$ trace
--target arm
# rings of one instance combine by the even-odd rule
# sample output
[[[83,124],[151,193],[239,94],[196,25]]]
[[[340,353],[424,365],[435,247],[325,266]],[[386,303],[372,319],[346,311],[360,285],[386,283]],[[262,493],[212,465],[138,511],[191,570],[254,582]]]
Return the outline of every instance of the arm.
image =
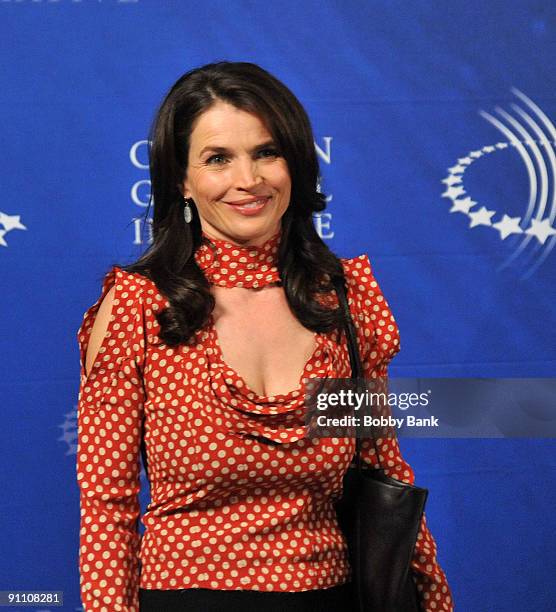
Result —
[[[81,380],[78,403],[77,477],[80,499],[80,536],[79,563],[81,596],[85,611],[138,612],[139,557],[140,536],[137,530],[140,508],[138,500],[139,485],[139,457],[144,396],[140,367],[142,363],[141,328],[142,309],[137,291],[130,291],[122,272],[111,272],[106,276],[101,297],[86,313],[78,334],[81,353]]]
[[[393,357],[399,352],[400,346],[399,330],[390,308],[375,279],[367,255],[349,261],[346,271],[346,278],[348,282],[348,296],[356,324],[365,378],[370,379],[381,378],[381,390],[388,394],[387,382],[388,366]],[[427,526],[425,514],[423,514],[411,566],[420,596],[422,610],[426,612],[453,611],[452,595],[445,575],[436,558],[437,551],[435,541]],[[402,457],[395,432],[392,428],[388,434],[377,440],[380,465],[378,463],[372,439],[363,439],[361,445],[361,459],[372,467],[382,466],[388,476],[413,485],[415,478],[412,468]],[[380,408],[379,414],[391,414],[387,404]]]

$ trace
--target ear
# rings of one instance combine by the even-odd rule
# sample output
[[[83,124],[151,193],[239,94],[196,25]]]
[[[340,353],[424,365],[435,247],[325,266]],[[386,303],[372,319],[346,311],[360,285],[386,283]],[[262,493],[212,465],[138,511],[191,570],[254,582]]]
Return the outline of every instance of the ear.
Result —
[[[192,197],[191,191],[190,191],[189,187],[189,183],[187,179],[186,179],[183,184],[178,185],[178,189],[179,189],[183,196],[183,197],[188,199]]]

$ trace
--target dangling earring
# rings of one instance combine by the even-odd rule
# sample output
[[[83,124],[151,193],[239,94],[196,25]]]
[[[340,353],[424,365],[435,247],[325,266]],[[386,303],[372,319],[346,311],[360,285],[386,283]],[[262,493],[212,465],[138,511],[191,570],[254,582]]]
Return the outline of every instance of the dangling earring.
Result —
[[[191,222],[193,217],[191,208],[188,199],[184,197],[183,199],[184,199],[185,204],[183,213],[185,222],[188,224]]]

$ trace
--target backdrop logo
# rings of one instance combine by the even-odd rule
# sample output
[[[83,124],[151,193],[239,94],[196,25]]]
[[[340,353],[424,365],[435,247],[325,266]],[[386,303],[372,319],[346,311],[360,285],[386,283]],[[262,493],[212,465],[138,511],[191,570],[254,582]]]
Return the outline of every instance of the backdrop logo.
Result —
[[[27,228],[20,221],[20,215],[8,215],[0,211],[0,246],[8,247],[8,244],[4,238],[9,231],[16,229],[26,230]]]
[[[544,262],[556,244],[556,231],[554,224],[556,213],[556,157],[554,147],[556,143],[556,128],[546,114],[530,99],[514,87],[511,92],[521,100],[525,108],[515,104],[510,104],[515,116],[498,107],[496,111],[505,122],[484,111],[480,111],[480,115],[500,131],[507,140],[469,152],[466,157],[460,158],[455,166],[448,169],[449,175],[441,182],[448,186],[441,196],[451,200],[452,206],[449,212],[464,214],[470,219],[469,228],[484,226],[492,228],[504,242],[511,235],[518,236],[517,247],[500,266],[499,271],[514,262],[529,245],[527,269],[521,278],[530,277]],[[466,195],[464,176],[469,167],[481,158],[512,146],[521,158],[527,172],[529,187],[529,196],[522,216],[511,217],[503,211],[488,208]]]
[[[66,444],[66,451],[65,455],[75,455],[77,452],[77,408],[75,405],[72,410],[64,415],[64,420],[62,424],[58,426],[62,431],[62,435],[57,440]]]

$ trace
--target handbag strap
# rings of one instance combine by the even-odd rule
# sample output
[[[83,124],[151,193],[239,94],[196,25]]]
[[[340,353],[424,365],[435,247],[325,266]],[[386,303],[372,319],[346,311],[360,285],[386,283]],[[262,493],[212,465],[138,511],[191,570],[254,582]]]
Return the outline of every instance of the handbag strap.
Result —
[[[352,381],[360,378],[364,378],[364,372],[358,347],[356,331],[351,314],[347,299],[345,283],[345,277],[337,277],[331,278],[333,283],[343,312],[343,326],[346,337],[351,368],[351,375]],[[361,473],[361,440],[356,434],[356,462],[357,470]],[[376,454],[377,463],[381,467],[378,449],[375,436],[372,427],[371,432]]]

